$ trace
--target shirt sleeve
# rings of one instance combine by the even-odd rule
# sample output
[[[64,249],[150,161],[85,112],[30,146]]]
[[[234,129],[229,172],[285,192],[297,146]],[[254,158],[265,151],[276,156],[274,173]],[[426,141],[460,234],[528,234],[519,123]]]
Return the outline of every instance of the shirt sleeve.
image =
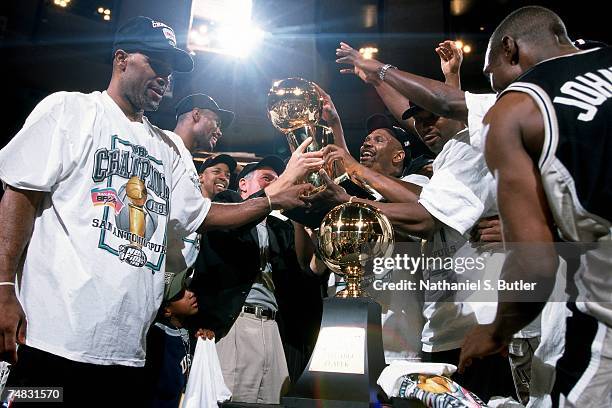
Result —
[[[463,235],[483,216],[495,205],[495,182],[486,165],[482,153],[466,143],[451,140],[441,154],[442,164],[438,167],[434,166],[434,173],[429,183],[423,186],[420,196],[419,203],[425,207],[430,214],[444,224]]]
[[[37,105],[27,118],[22,128],[0,152],[0,178],[4,183],[21,189],[48,192],[75,167],[78,160],[79,140],[72,140],[73,134],[79,125],[81,103],[71,103],[71,99],[77,97],[65,92],[60,92],[48,96]]]
[[[203,222],[211,206],[211,200],[202,196],[198,180],[192,179],[183,162],[181,156],[177,153],[173,165],[173,182],[171,195],[169,227],[180,237],[185,237],[192,233],[197,231],[200,226]]]
[[[484,117],[488,111],[495,103],[497,95],[495,94],[473,94],[469,92],[465,92],[465,97],[468,114],[468,126],[470,138],[470,144],[481,151],[484,151],[484,146],[482,142],[481,133],[483,125],[482,124]]]
[[[429,183],[430,179],[426,176],[418,174],[410,174],[401,178],[401,180],[421,187]]]

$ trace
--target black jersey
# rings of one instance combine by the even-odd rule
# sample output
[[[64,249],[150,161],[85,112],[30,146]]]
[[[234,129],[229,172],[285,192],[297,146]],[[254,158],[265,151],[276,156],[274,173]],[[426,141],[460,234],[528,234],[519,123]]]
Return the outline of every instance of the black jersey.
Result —
[[[562,236],[569,241],[597,241],[601,234],[608,235],[612,211],[612,48],[605,47],[554,58],[540,63],[521,76],[503,92],[518,91],[527,93],[534,99],[542,112],[545,126],[545,139],[539,163],[545,186],[549,195],[549,203],[557,221]],[[577,231],[582,228],[578,225],[568,225],[566,216],[578,223],[581,216],[591,216],[607,228],[601,230]],[[558,191],[548,182],[555,182],[546,175],[553,163],[566,183],[565,190]],[[574,202],[566,204],[576,208],[563,208],[558,203],[563,197],[556,194],[569,194]]]
[[[543,115],[545,135],[541,154],[538,163],[547,200],[561,237],[570,242],[595,243],[581,256],[574,279],[578,289],[577,306],[584,312],[612,326],[612,237],[611,233],[612,209],[612,48],[604,47],[553,58],[539,63],[520,77],[501,93],[522,92],[531,96]]]

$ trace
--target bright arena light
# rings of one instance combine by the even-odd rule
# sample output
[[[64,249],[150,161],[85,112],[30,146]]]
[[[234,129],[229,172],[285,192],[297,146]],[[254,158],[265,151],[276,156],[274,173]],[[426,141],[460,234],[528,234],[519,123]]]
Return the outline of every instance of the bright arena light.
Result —
[[[243,58],[251,54],[260,44],[265,36],[265,32],[252,22],[252,0],[192,0],[192,17],[191,28],[189,32],[188,47],[191,51],[207,51],[231,55]]]
[[[464,47],[462,48],[464,53],[470,53],[472,50],[471,46],[466,44],[466,45],[462,46]]]
[[[247,57],[261,42],[265,34],[261,29],[253,25],[230,25],[218,27],[213,34],[216,38],[216,42],[220,47],[222,52],[240,57]]]
[[[464,44],[461,40],[457,40],[456,42],[455,40],[455,46],[456,44],[457,48],[461,48],[459,49],[463,48]]]

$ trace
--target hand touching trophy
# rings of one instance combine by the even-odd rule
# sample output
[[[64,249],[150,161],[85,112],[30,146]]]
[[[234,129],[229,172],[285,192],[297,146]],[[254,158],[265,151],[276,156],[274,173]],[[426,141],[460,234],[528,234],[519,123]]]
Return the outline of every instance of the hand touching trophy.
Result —
[[[290,149],[292,153],[307,137],[312,137],[312,142],[305,151],[319,151],[328,144],[333,143],[333,134],[329,128],[318,123],[321,117],[323,101],[316,87],[312,82],[299,78],[289,78],[274,82],[268,94],[267,106],[270,120],[274,126],[286,136]],[[317,172],[311,172],[305,179],[316,188],[311,194],[321,191],[326,187],[321,175]],[[328,169],[328,173],[333,180],[340,173],[333,164],[334,169]]]

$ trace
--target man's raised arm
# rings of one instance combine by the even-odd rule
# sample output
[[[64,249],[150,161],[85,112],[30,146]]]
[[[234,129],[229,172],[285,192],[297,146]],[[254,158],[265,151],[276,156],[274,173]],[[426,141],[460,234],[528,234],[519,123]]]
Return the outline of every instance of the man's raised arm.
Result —
[[[429,111],[441,116],[465,122],[467,121],[467,110],[464,91],[438,81],[409,73],[395,68],[385,70],[383,81],[411,101]],[[381,81],[380,77],[381,71],[385,64],[373,59],[366,59],[357,51],[345,43],[340,43],[340,48],[336,49],[337,63],[353,65],[352,67],[341,69],[340,72],[346,74],[357,74],[360,70],[364,72],[366,82],[375,84]]]

